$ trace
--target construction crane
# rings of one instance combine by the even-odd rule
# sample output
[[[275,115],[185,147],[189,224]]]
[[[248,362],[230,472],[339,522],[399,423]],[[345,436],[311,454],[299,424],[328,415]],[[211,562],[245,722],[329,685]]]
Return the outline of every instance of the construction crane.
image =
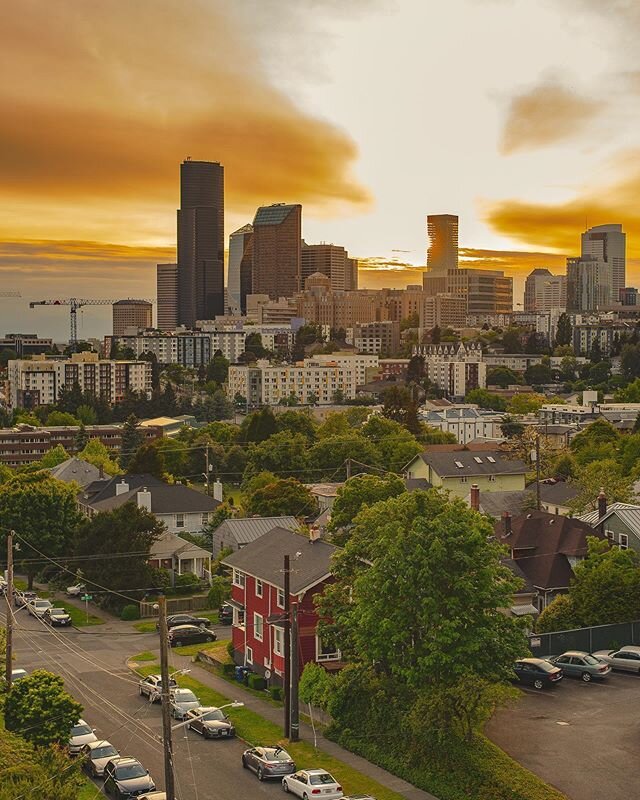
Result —
[[[29,307],[33,308],[37,306],[68,306],[70,309],[70,344],[75,351],[78,341],[77,334],[77,310],[85,306],[113,305],[117,301],[109,299],[92,299],[68,298],[66,299],[53,299],[38,301],[33,301],[29,303]]]

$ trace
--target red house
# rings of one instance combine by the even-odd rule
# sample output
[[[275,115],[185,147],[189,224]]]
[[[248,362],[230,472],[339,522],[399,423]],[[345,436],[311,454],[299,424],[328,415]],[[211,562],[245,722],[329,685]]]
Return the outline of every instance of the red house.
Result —
[[[328,651],[323,645],[317,633],[318,618],[313,601],[315,595],[322,592],[325,585],[333,580],[331,573],[331,558],[337,547],[319,539],[313,539],[283,528],[275,528],[226,558],[221,562],[232,569],[232,594],[229,603],[233,608],[232,638],[235,662],[240,665],[247,665],[256,673],[264,675],[269,669],[272,681],[281,682],[284,671],[284,639],[285,629],[282,621],[267,621],[282,614],[285,607],[284,584],[284,556],[290,556],[290,605],[298,604],[300,670],[311,660],[319,663],[340,661],[340,652]]]

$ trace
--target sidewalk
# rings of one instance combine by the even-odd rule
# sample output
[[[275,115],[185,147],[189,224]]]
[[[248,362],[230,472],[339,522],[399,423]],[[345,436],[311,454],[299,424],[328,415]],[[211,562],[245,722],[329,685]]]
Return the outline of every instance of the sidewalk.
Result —
[[[368,776],[384,786],[402,795],[409,800],[438,800],[434,796],[410,784],[406,781],[373,764],[365,759],[346,750],[317,732],[318,747],[325,752],[349,765],[363,774]],[[245,690],[241,683],[232,684],[205,669],[199,668],[197,674],[191,671],[194,678],[210,688],[235,700],[241,700],[246,707],[278,726],[282,726],[283,716],[282,709],[264,701]],[[192,667],[199,664],[193,661],[192,656],[181,656],[172,652],[172,662],[179,668]],[[300,726],[300,739],[313,743],[313,731],[311,726],[301,721]]]

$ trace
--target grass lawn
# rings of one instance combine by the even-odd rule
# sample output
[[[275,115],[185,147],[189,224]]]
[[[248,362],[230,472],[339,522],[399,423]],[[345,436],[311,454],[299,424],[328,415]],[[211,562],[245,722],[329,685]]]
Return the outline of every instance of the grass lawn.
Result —
[[[135,662],[141,662],[154,661],[159,657],[155,654],[149,651],[144,651],[131,657],[131,660]]]
[[[228,709],[239,736],[252,745],[266,745],[281,744],[290,753],[300,767],[311,766],[326,769],[334,775],[349,793],[371,793],[379,800],[403,800],[401,795],[379,784],[343,762],[315,748],[307,742],[289,743],[283,738],[281,728],[247,708]],[[191,689],[204,705],[220,706],[230,702],[229,698],[206,686],[190,675],[181,675],[176,678],[179,685]],[[142,676],[159,673],[158,663],[142,667],[138,671]]]
[[[87,778],[85,782],[81,788],[80,788],[77,796],[77,800],[95,800],[96,796],[100,796],[97,790],[95,785]]]
[[[68,603],[58,603],[54,602],[55,607],[63,607],[71,617],[72,623],[75,627],[82,627],[100,625],[105,623],[104,619],[95,615],[90,612],[88,620],[87,622],[86,611]]]
[[[156,632],[155,621],[150,621],[146,620],[144,621],[136,622],[133,627],[140,633],[152,633]]]

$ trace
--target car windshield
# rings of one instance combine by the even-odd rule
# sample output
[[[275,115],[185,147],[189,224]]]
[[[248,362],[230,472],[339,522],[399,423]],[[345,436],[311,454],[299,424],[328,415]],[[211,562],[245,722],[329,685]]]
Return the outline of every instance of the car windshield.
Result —
[[[91,758],[98,759],[116,755],[118,755],[117,749],[112,745],[105,745],[105,746],[94,748],[91,752]]]
[[[213,709],[206,712],[201,715],[196,715],[200,718],[206,721],[225,721],[225,716],[221,710],[217,709]]]
[[[332,776],[328,773],[322,773],[320,774],[313,774],[309,776],[310,780],[309,781],[311,785],[323,785],[332,784],[336,783]]]
[[[86,724],[80,724],[73,727],[71,733],[72,737],[86,735],[92,733],[92,730],[90,726]]]
[[[595,665],[600,663],[600,661],[595,657],[589,654],[583,656],[583,659],[586,664],[591,665]]]
[[[119,780],[125,780],[144,777],[147,773],[141,764],[137,763],[135,764],[125,765],[116,767],[116,778]]]
[[[292,760],[289,754],[285,751],[281,749],[275,749],[273,750],[265,750],[265,759],[272,762],[283,762]]]
[[[64,616],[68,613],[64,609],[58,608],[53,608],[55,609],[51,609],[50,614],[53,616]]]
[[[186,689],[182,689],[174,691],[174,700],[179,703],[198,702],[197,698],[190,690]]]

